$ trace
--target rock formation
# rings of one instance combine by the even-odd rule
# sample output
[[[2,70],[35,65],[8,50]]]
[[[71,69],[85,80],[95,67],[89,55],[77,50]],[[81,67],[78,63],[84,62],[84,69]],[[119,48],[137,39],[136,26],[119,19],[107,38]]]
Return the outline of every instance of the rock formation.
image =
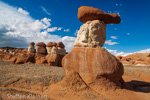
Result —
[[[35,43],[33,42],[31,42],[28,48],[28,53],[34,53],[35,51],[35,46],[34,48]]]
[[[101,47],[104,45],[106,38],[106,24],[102,21],[98,20],[94,20],[92,21],[87,21],[86,23],[81,26],[76,39],[74,45],[78,47]]]
[[[54,46],[53,45],[51,52],[51,54],[57,54],[58,50],[58,48]]]
[[[64,50],[65,46],[62,42],[58,42],[60,43],[57,43],[56,47],[58,48],[57,53],[59,55],[65,55],[66,54],[66,50],[65,49]]]
[[[77,38],[74,44],[75,47],[63,58],[62,62],[63,68],[66,74],[66,78],[68,76],[70,72],[77,73],[79,74],[81,78],[86,84],[89,87],[98,92],[102,90],[114,89],[122,87],[124,82],[122,78],[122,76],[124,73],[124,69],[122,64],[116,57],[111,54],[104,48],[103,47],[104,42],[105,44],[106,36],[106,24],[111,23],[120,23],[120,17],[116,14],[108,14],[96,8],[88,7],[83,6],[78,9],[78,17],[81,22],[85,23],[81,26],[77,36]],[[76,83],[71,83],[74,84]]]
[[[106,24],[111,24],[109,23],[117,24],[121,22],[121,19],[118,15],[118,14],[113,13],[115,14],[110,14],[102,11],[102,10],[96,8],[84,6],[80,6],[82,7],[78,8],[78,18],[81,22],[86,23],[88,21],[96,20],[100,20],[104,22]]]
[[[52,49],[53,45],[53,44],[54,43],[50,42],[46,45],[47,49],[47,53],[50,54],[51,54]]]
[[[40,42],[36,44],[36,53],[46,54],[46,47],[45,49],[46,45],[46,44],[42,42]]]

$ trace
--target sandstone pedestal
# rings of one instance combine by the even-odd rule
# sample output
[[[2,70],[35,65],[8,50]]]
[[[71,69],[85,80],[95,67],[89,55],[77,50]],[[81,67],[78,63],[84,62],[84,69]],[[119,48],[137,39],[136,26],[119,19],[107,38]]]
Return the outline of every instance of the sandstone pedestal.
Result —
[[[46,57],[48,64],[48,65],[53,66],[57,66],[58,64],[58,55],[56,54],[50,54],[46,56]]]
[[[106,49],[102,48],[83,47],[82,47],[75,47],[63,58],[62,62],[63,68],[66,74],[66,76],[68,72],[73,71],[78,73],[86,84],[93,89],[98,91],[110,89],[121,88],[122,76],[124,72],[123,66],[121,62],[120,61],[116,59],[116,57],[109,53]]]

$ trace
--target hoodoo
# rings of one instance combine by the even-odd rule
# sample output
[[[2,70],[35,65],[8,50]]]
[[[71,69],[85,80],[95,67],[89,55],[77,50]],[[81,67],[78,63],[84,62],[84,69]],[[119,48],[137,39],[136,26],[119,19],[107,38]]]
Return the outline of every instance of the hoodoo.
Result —
[[[35,51],[35,46],[34,48],[35,43],[33,42],[31,42],[28,48],[28,53],[34,53]]]
[[[104,42],[105,44],[106,36],[106,25],[110,23],[120,23],[121,19],[120,18],[117,14],[108,14],[96,8],[83,6],[78,9],[78,17],[80,21],[85,23],[80,27],[80,29],[78,32],[77,37],[74,44],[74,48],[63,58],[62,62],[63,68],[66,74],[66,78],[68,76],[70,72],[77,73],[84,82],[91,88],[98,92],[102,90],[114,89],[119,88],[123,85],[123,81],[122,76],[124,73],[124,69],[122,64],[116,57],[111,54],[104,48],[103,47]]]

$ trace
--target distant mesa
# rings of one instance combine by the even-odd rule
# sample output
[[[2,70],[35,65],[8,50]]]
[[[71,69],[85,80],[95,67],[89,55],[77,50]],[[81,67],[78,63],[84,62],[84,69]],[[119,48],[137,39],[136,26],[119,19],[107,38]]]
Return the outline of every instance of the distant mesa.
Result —
[[[78,18],[81,22],[86,23],[88,21],[96,20],[100,20],[104,22],[106,24],[117,24],[121,22],[121,19],[118,14],[115,13],[111,14],[104,12],[101,10],[100,9],[86,6],[80,6],[82,7],[78,8]]]

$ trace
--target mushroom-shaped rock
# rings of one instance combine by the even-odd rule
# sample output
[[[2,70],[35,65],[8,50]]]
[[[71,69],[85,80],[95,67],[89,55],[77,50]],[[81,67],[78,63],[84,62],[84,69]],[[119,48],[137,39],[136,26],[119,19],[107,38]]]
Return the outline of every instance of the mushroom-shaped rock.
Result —
[[[46,54],[46,47],[45,49],[46,45],[46,44],[42,42],[40,42],[36,44],[36,53]]]
[[[96,20],[100,20],[104,22],[106,24],[111,24],[112,23],[117,24],[121,22],[121,19],[118,14],[112,13],[114,14],[111,14],[104,12],[101,10],[100,9],[86,6],[80,6],[82,7],[78,8],[78,18],[80,21],[84,23],[88,21]]]
[[[65,48],[65,46],[62,42],[58,42],[56,46],[57,47]]]
[[[77,37],[74,44],[76,48],[77,47],[102,47],[104,45],[106,38],[106,25],[103,21],[97,20],[92,20],[94,21],[89,21],[87,22],[81,26],[79,31],[78,32]]]
[[[47,53],[50,54],[51,54],[52,49],[53,45],[53,44],[54,43],[50,42],[46,45],[47,49]]]
[[[34,53],[35,51],[35,46],[34,48],[35,43],[33,42],[31,42],[28,48],[28,53]]]

